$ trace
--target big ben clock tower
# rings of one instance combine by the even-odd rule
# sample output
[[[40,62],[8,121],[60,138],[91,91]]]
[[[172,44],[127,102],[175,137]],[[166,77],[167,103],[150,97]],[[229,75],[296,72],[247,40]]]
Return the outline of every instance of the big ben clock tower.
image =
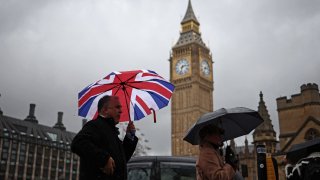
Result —
[[[171,111],[172,125],[172,156],[196,156],[198,151],[197,146],[194,146],[182,140],[188,130],[196,121],[199,117],[205,113],[213,110],[213,74],[212,72],[213,68],[212,63],[213,65],[212,57],[209,49],[202,40],[200,31],[199,30],[199,23],[194,13],[190,0],[189,1],[187,11],[181,23],[182,30],[178,41],[172,48],[172,52],[169,60],[170,62],[170,80],[175,86],[175,90],[172,97]]]

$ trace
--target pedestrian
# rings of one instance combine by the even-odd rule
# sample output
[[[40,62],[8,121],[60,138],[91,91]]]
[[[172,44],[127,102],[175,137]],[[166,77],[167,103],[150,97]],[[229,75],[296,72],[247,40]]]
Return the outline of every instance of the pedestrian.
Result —
[[[308,156],[301,159],[293,166],[292,165],[288,163],[285,167],[286,176],[287,180],[319,180],[320,178],[320,152],[312,152],[312,153],[308,155]]]
[[[127,127],[126,134],[122,142],[118,137],[119,131],[116,126],[119,122],[120,116],[122,112],[122,107],[117,96],[103,96],[98,103],[98,116],[97,118],[86,123],[74,138],[71,145],[71,151],[80,156],[80,180],[123,180],[127,178],[127,173],[126,164],[131,157],[137,145],[138,139],[135,135],[135,127],[131,120]]]
[[[212,124],[209,124],[202,128],[199,133],[200,141],[199,149],[200,151],[198,159],[196,163],[197,180],[231,180],[235,177],[235,172],[232,166],[228,163],[224,163],[223,158],[219,152],[219,147],[223,146],[222,138],[224,130]]]

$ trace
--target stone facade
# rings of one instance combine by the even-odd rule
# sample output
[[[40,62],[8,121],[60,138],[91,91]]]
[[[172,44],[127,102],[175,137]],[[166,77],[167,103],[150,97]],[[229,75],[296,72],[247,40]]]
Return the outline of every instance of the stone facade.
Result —
[[[290,149],[293,144],[304,142],[306,140],[311,139],[315,137],[320,137],[320,97],[319,92],[318,85],[309,83],[301,86],[301,92],[298,94],[292,95],[290,99],[287,99],[287,97],[283,97],[277,98],[277,107],[279,120],[280,130],[280,134],[279,138],[281,151],[285,152]]]

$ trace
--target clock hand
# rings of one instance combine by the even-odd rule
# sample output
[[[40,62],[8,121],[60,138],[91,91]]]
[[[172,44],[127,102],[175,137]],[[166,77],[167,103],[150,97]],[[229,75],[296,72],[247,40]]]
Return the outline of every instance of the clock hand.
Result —
[[[183,67],[187,65],[182,65],[180,69],[182,72],[182,69],[185,68]]]

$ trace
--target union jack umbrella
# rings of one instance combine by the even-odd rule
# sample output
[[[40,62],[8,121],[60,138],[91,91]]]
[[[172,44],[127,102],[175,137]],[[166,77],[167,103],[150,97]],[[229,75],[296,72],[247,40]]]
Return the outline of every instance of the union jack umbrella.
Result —
[[[121,104],[122,104],[122,113],[119,121],[121,122],[134,120],[138,120],[155,111],[167,106],[174,90],[174,85],[170,83],[153,71],[149,70],[136,70],[132,71],[124,71],[118,72],[116,71],[112,72],[104,78],[84,88],[78,95],[78,115],[90,119],[94,119],[98,116],[97,107],[98,102],[104,95],[118,96]],[[155,119],[155,113],[154,115],[154,121]]]

